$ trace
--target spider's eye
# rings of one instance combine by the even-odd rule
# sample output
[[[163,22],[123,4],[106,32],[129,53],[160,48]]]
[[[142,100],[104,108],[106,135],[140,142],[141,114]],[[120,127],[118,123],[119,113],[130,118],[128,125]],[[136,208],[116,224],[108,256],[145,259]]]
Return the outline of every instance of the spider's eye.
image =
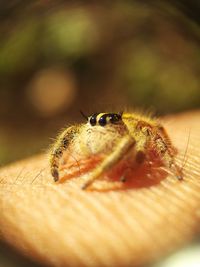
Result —
[[[106,116],[104,115],[102,116],[101,116],[98,122],[100,126],[105,126],[106,124]]]
[[[116,123],[120,121],[122,119],[120,114],[111,114],[110,117],[110,122],[112,123]]]
[[[96,116],[91,116],[89,120],[89,121],[91,125],[92,126],[96,125]]]
[[[122,120],[122,118],[120,114],[112,113],[96,113],[91,116],[90,115],[88,122],[89,120],[90,125],[93,126],[97,125],[97,124],[101,126],[105,126],[107,124],[115,124]]]

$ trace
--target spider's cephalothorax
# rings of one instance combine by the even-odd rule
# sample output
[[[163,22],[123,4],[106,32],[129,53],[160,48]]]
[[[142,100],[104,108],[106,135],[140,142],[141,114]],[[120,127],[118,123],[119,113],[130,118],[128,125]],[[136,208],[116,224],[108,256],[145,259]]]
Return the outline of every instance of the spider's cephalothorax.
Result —
[[[142,164],[149,152],[153,150],[158,158],[162,161],[165,168],[174,173],[178,179],[182,179],[182,170],[175,164],[175,156],[177,152],[173,146],[164,128],[157,120],[134,113],[96,113],[88,117],[83,114],[83,116],[87,118],[87,123],[71,126],[65,129],[60,135],[52,148],[50,160],[52,177],[53,176],[55,181],[58,181],[60,177],[60,163],[64,160],[69,169],[73,164],[70,165],[70,161],[74,160],[79,163],[82,162],[87,162],[85,172],[89,170],[89,161],[91,166],[97,158],[101,159],[88,173],[88,177],[82,188],[84,189],[90,186],[94,181],[100,177],[106,172],[110,170],[128,155],[131,153],[134,162]]]

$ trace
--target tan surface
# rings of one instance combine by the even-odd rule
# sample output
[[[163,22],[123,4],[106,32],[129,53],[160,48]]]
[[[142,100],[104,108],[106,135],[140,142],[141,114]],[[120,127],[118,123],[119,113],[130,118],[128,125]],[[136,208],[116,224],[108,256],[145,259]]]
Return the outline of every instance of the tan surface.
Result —
[[[6,167],[0,171],[0,228],[4,238],[15,247],[34,258],[49,265],[62,266],[134,266],[160,257],[188,242],[196,235],[199,229],[200,215],[200,112],[193,112],[169,118],[165,125],[174,143],[180,151],[180,161],[182,162],[187,143],[189,132],[190,136],[187,154],[188,159],[185,168],[184,182],[177,181],[174,177],[169,177],[156,185],[149,186],[145,185],[141,188],[121,191],[97,192],[87,192],[80,189],[81,178],[73,179],[59,185],[55,185],[49,173],[47,157],[43,155],[28,159]]]

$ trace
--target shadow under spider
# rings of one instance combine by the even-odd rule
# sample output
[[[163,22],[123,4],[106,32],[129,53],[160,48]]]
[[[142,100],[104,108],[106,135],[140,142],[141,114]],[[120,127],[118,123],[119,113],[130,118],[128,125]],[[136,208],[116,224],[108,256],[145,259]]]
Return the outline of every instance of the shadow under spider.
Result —
[[[168,176],[167,170],[162,169],[166,167],[160,159],[151,157],[150,159],[144,161],[143,163],[139,164],[135,162],[134,163],[126,160],[123,160],[120,162],[110,170],[103,175],[103,178],[97,179],[90,187],[85,190],[88,191],[100,191],[98,192],[114,191],[136,189],[154,186],[154,185],[158,184]],[[58,183],[63,183],[70,179],[77,179],[84,174],[88,173],[102,161],[99,159],[95,159],[96,161],[89,159],[90,163],[84,164],[80,164],[75,170],[70,173],[64,174]],[[62,166],[62,170],[69,170],[66,165]]]
[[[158,184],[168,176],[168,172],[162,169],[165,166],[157,162],[155,162],[150,165],[149,166],[145,163],[139,166],[134,166],[130,168],[130,167],[124,170],[120,170],[119,167],[121,166],[117,166],[116,169],[109,173],[108,174],[108,178],[110,181],[114,181],[114,182],[122,180],[121,184],[121,188],[116,189],[119,190],[125,190],[134,189],[145,188],[153,186]]]

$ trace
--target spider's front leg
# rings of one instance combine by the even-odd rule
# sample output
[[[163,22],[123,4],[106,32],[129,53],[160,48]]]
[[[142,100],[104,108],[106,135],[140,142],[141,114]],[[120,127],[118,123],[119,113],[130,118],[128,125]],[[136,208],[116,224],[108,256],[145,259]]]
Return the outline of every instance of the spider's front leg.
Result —
[[[111,168],[116,164],[126,155],[129,150],[135,146],[136,142],[134,138],[129,135],[125,135],[120,141],[114,148],[112,152],[92,171],[87,178],[86,182],[83,184],[82,189],[86,189],[96,180],[105,172]]]
[[[79,131],[79,127],[76,125],[74,126],[69,127],[65,130],[58,136],[57,140],[51,149],[50,158],[50,163],[51,173],[54,178],[54,180],[55,182],[59,180],[59,163],[64,151],[66,150],[75,136]]]

